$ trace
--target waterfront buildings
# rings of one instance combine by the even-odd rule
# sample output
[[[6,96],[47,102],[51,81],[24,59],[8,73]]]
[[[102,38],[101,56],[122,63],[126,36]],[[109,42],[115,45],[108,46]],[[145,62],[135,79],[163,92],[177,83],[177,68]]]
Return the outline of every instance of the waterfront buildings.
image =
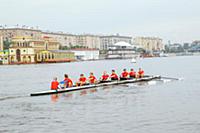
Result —
[[[66,50],[42,50],[44,51],[37,52],[36,55],[36,62],[39,63],[44,63],[42,62],[49,63],[64,62],[70,62],[75,60],[75,56],[74,53]]]
[[[149,52],[156,51],[160,51],[164,50],[164,45],[162,41],[163,40],[157,37],[137,37],[133,39],[134,44],[139,46],[143,48],[147,51],[151,51]]]
[[[77,45],[76,35],[63,33],[61,32],[62,33],[47,32],[42,32],[42,35],[43,37],[46,36],[50,37],[54,39],[60,43],[62,45],[60,46],[66,47],[64,46],[68,47],[72,47]]]
[[[76,59],[79,60],[98,60],[99,58],[99,50],[95,49],[87,49],[81,48],[83,49],[73,49],[69,51],[74,52],[75,56]]]
[[[106,59],[125,59],[132,58],[138,55],[136,53],[135,51],[135,47],[134,49],[133,45],[130,44],[125,42],[119,42],[117,43],[112,45],[108,48],[107,52]]]
[[[10,41],[13,37],[20,36],[29,36],[33,38],[34,39],[40,39],[42,34],[42,31],[41,30],[33,29],[17,28],[3,28],[5,29],[0,29],[0,36],[3,36],[3,39],[6,40]]]
[[[14,28],[8,28],[4,29],[0,29],[0,36],[3,36],[3,40],[10,41],[11,41],[12,38],[18,36],[27,36],[31,37],[36,40],[40,39],[44,37],[49,37],[59,42],[61,47],[73,48],[77,46],[80,46],[85,48],[100,49],[100,37],[96,35],[84,34],[83,35],[67,34],[62,32],[56,33],[58,32],[45,32],[40,30],[34,29],[15,28]]]
[[[80,46],[85,47],[83,48],[96,49],[100,49],[100,37],[96,35],[85,34],[83,35],[77,35],[77,39],[76,39],[77,41],[77,45]]]
[[[118,34],[116,35],[102,36],[100,36],[101,47],[99,48],[102,50],[108,50],[109,47],[118,42],[125,42],[131,44],[132,44],[132,37],[126,36],[121,36]]]
[[[60,44],[54,40],[48,37],[44,37],[37,40],[32,37],[24,36],[17,36],[19,37],[14,37],[13,36],[11,45],[9,49],[9,59],[11,64],[16,63],[34,63],[36,61],[35,58],[36,53],[42,50],[58,50]]]

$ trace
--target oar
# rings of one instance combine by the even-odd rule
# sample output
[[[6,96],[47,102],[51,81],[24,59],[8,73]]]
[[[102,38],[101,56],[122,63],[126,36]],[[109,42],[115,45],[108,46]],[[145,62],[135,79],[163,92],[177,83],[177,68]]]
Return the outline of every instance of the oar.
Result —
[[[165,77],[161,76],[161,78],[174,80],[182,80],[182,78],[178,78],[170,77]]]

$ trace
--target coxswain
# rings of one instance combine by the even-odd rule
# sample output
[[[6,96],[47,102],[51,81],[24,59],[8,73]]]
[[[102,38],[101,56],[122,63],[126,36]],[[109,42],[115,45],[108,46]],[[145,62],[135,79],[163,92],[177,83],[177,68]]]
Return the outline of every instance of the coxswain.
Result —
[[[115,70],[112,70],[112,74],[110,76],[111,80],[118,80],[118,76],[115,72]]]
[[[136,73],[133,68],[132,68],[129,73],[129,77],[132,78],[136,78]]]
[[[144,72],[140,67],[138,73],[138,78],[142,78],[144,76]]]
[[[107,81],[109,78],[109,76],[105,70],[103,73],[103,74],[100,79],[102,80],[100,81]]]
[[[73,86],[73,82],[72,81],[69,77],[68,74],[65,74],[64,77],[64,88],[72,87]]]
[[[55,90],[59,89],[59,81],[58,83],[56,76],[51,83],[51,90]]]
[[[83,75],[85,74],[80,74],[80,76],[79,80],[76,84],[76,86],[82,86],[86,84],[86,80],[87,80],[85,76]]]
[[[96,77],[95,77],[93,72],[90,72],[89,81],[90,84],[94,84],[98,82],[97,81]]]
[[[129,75],[129,74],[126,69],[123,69],[123,71],[120,77],[120,80],[127,80]]]

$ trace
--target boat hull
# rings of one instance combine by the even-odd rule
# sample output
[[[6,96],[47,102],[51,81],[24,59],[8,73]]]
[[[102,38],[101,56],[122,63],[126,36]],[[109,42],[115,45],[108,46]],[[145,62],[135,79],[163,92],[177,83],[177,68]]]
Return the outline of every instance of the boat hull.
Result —
[[[160,76],[147,76],[147,77],[136,79],[132,79],[120,81],[115,81],[104,83],[89,85],[82,86],[76,87],[72,87],[64,89],[52,90],[38,92],[32,93],[31,92],[30,96],[37,96],[48,95],[60,93],[70,92],[75,91],[88,89],[93,88],[107,86],[116,85],[123,84],[134,83],[146,81],[150,81],[155,79],[159,79],[162,77]]]

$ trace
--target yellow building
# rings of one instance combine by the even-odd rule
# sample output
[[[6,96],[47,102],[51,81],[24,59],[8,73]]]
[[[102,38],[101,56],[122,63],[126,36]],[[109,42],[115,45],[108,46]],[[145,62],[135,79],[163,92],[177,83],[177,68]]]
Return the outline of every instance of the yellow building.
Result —
[[[0,64],[9,64],[9,50],[3,50],[1,51],[0,52]]]
[[[41,51],[36,54],[36,61],[39,62],[45,62],[49,63],[60,62],[67,62],[74,61],[75,59],[75,57],[74,52],[72,52],[64,50],[49,50],[51,51],[43,50],[45,51]]]
[[[4,37],[0,36],[0,50],[3,50],[3,38]]]
[[[155,37],[138,37],[134,38],[134,41],[135,45],[139,45],[138,46],[143,48],[148,51],[159,51],[164,50],[164,46],[162,40],[162,39]]]
[[[9,49],[9,53],[10,55],[9,57],[11,65],[13,63],[34,63],[35,61],[35,57],[36,53],[42,50],[58,50],[60,44],[52,39],[48,37],[45,37],[38,40],[36,40],[29,36],[20,36],[12,38],[12,43]]]

